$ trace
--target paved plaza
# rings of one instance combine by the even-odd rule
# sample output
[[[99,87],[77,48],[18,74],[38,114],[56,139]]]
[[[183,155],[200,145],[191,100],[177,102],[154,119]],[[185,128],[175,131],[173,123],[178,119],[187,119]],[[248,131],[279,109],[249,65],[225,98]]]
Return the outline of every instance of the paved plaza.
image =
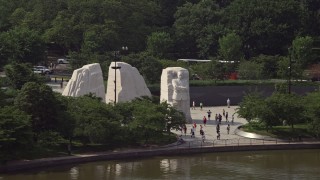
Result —
[[[222,120],[220,126],[220,139],[235,139],[244,138],[235,134],[235,130],[241,125],[245,124],[248,122],[244,119],[237,116],[239,115],[236,113],[236,108],[238,108],[238,106],[230,106],[230,109],[226,106],[217,106],[213,107],[203,107],[201,111],[200,107],[196,107],[196,109],[191,109],[191,116],[193,120],[193,122],[187,124],[187,130],[186,137],[183,132],[182,136],[185,141],[199,141],[203,138],[200,134],[200,125],[202,125],[203,130],[205,134],[206,140],[211,141],[216,140],[217,138],[216,127],[218,123],[219,122],[215,120],[215,114],[221,114],[222,116]],[[191,138],[191,136],[190,131],[194,123],[198,124],[197,125],[195,134],[195,138]],[[228,111],[228,118],[229,122],[226,122],[226,118],[223,115],[223,108],[227,113]],[[203,117],[206,116],[207,120],[206,126],[204,126],[203,121]],[[212,111],[210,120],[208,120],[208,115],[207,113],[210,109],[211,113]],[[227,125],[230,124],[230,131],[228,135],[227,131]],[[179,135],[181,135],[181,131],[176,131],[175,133]],[[233,113],[234,115],[234,121],[233,123],[231,122]]]

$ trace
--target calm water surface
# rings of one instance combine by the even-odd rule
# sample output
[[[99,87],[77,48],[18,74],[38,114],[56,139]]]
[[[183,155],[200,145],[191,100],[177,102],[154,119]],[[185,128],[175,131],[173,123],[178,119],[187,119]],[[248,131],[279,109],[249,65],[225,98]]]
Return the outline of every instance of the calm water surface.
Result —
[[[30,172],[15,174],[0,175],[0,180],[86,180],[119,179],[123,180],[140,179],[156,179],[160,180],[165,179],[185,180],[192,179],[259,179],[282,179],[280,180],[294,179],[298,180],[311,179],[320,180],[320,150],[293,150],[291,151],[271,151],[249,152],[215,153],[165,157],[157,157],[145,159],[133,159],[125,161],[110,161],[98,162],[51,168]]]

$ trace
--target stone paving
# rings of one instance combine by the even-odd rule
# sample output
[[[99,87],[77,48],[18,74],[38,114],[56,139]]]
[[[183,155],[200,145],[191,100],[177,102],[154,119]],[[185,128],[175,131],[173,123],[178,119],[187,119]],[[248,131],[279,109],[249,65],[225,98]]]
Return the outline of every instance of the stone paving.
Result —
[[[235,134],[235,130],[241,125],[245,124],[248,122],[244,119],[237,116],[236,109],[239,106],[230,106],[230,109],[226,106],[216,106],[214,107],[203,107],[202,110],[198,107],[197,106],[195,110],[191,109],[191,114],[193,121],[192,123],[187,124],[187,130],[186,137],[183,132],[183,136],[182,136],[185,141],[192,141],[199,140],[199,141],[203,138],[200,134],[200,125],[202,125],[205,134],[206,140],[211,141],[216,140],[217,138],[216,127],[218,123],[219,122],[215,120],[215,114],[219,114],[219,112],[222,116],[222,120],[220,126],[220,138],[221,140],[226,139],[235,139],[244,138]],[[191,136],[190,131],[194,123],[198,124],[197,125],[195,134],[195,138],[191,138]],[[226,118],[223,115],[223,108],[227,113],[228,111],[228,118],[229,122],[226,122]],[[208,110],[212,111],[210,120],[208,120],[207,112]],[[204,127],[203,121],[203,117],[206,116],[207,118],[207,122],[205,126]],[[230,131],[228,135],[227,131],[227,125],[230,124]],[[234,113],[234,121],[235,122],[231,123],[232,116]],[[181,135],[181,131],[176,131],[175,133],[179,135]]]

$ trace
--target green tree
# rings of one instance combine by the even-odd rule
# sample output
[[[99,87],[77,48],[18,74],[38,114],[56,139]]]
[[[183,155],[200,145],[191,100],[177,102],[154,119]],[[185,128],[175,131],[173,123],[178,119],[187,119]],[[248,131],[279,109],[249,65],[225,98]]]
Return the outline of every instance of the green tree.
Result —
[[[168,57],[168,53],[170,49],[172,46],[173,41],[172,40],[169,33],[163,32],[153,32],[147,39],[147,51],[151,53],[154,56],[160,58]]]
[[[38,32],[29,29],[23,28],[15,28],[5,32],[0,33],[0,59],[5,63],[13,62],[22,63],[27,63],[36,64],[44,59],[45,46],[43,41],[38,33]]]
[[[219,39],[219,52],[220,56],[222,56],[224,60],[229,61],[239,61],[243,58],[243,54],[241,49],[242,47],[242,41],[240,37],[235,33],[230,33],[220,38]]]
[[[244,118],[249,122],[254,119],[258,117],[259,117],[259,113],[261,108],[261,105],[263,105],[264,101],[260,94],[257,92],[254,92],[247,94],[243,99],[239,105],[239,107],[237,110],[238,115],[243,118]]]
[[[261,71],[262,78],[269,79],[278,77],[277,76],[278,66],[278,62],[280,58],[279,56],[270,56],[261,54],[261,55],[258,56],[253,58],[252,60],[257,63],[260,64],[262,69],[261,68],[262,73]]]
[[[79,139],[86,143],[90,142],[93,143],[99,143],[110,144],[115,143],[121,134],[118,133],[120,128],[121,116],[118,115],[111,104],[106,104],[100,101],[99,99],[86,96],[81,96],[83,97],[72,98],[68,106],[68,113],[70,113],[71,118],[76,120],[75,125],[74,136]]]
[[[311,93],[304,97],[304,99],[302,103],[303,104],[305,105],[305,111],[304,115],[308,118],[310,130],[318,137],[320,136],[320,114],[319,110],[320,106],[320,93],[318,92],[313,92],[315,93]]]
[[[31,125],[31,117],[25,113],[11,106],[11,107],[8,106],[4,108],[0,108],[0,161],[5,162],[9,160],[18,159],[22,157],[21,155],[27,153],[33,147],[33,143],[32,138],[33,137]]]
[[[174,16],[175,16],[174,31],[175,29],[177,49],[181,55],[188,55],[192,57],[199,57],[206,58],[210,55],[215,55],[217,51],[218,37],[224,33],[224,27],[219,24],[221,18],[221,14],[220,10],[215,2],[210,0],[204,0],[197,3],[187,2],[182,6],[178,8]]]
[[[187,123],[185,118],[184,114],[176,109],[166,102],[163,102],[160,104],[161,112],[166,115],[165,116],[166,129],[169,134],[171,130],[181,130],[182,127]]]
[[[313,44],[313,40],[310,36],[306,36],[304,37],[297,37],[293,40],[292,45],[292,60],[299,65],[300,68],[303,69],[305,68],[312,63],[313,59],[312,50]]]
[[[161,112],[162,108],[161,106],[154,104],[151,100],[145,99],[138,99],[134,101],[133,100],[134,105],[133,114],[134,119],[129,124],[130,129],[140,135],[141,138],[144,138],[145,142],[143,143],[147,144],[149,139],[155,134],[162,133],[165,129],[166,127],[165,114]]]
[[[14,64],[7,65],[5,68],[5,72],[11,86],[12,87],[15,89],[21,89],[24,84],[28,82],[35,82],[39,83],[44,82],[44,78],[39,76],[38,74],[33,73],[31,68],[30,65],[22,63],[18,64],[19,63],[12,63]]]
[[[281,124],[283,120],[287,121],[287,123],[291,125],[292,129],[294,128],[294,124],[296,124],[300,122],[303,122],[303,116],[301,116],[301,112],[305,112],[304,111],[303,105],[298,102],[301,102],[301,98],[298,96],[294,94],[293,94],[274,93],[274,94],[266,99],[267,105],[267,106],[274,114],[274,120],[278,120],[278,124]],[[277,124],[273,124],[271,125],[275,125]],[[260,113],[263,114],[263,112]]]
[[[134,67],[136,67],[144,78],[147,83],[155,83],[160,82],[160,77],[162,70],[162,65],[159,60],[152,56],[144,52],[143,53],[135,54],[131,54],[122,58],[123,61],[128,63]]]
[[[276,55],[283,55],[287,53],[287,47],[298,33],[304,30],[305,25],[305,21],[307,18],[306,8],[299,1],[293,0],[280,1],[276,0],[233,0],[230,5],[226,7],[222,17],[228,29],[232,30],[242,38],[244,44],[250,46],[250,50],[254,56],[255,54]]]
[[[35,134],[35,139],[40,132],[48,130],[56,130],[58,123],[58,119],[56,115],[60,112],[57,105],[57,101],[52,90],[52,88],[44,84],[40,84],[33,82],[29,82],[24,85],[14,101],[14,105],[20,110],[26,113],[31,116],[32,122],[32,127]]]
[[[241,61],[238,68],[239,78],[242,79],[249,79],[254,80],[261,79],[262,77],[262,66],[259,64],[255,62],[247,61]]]

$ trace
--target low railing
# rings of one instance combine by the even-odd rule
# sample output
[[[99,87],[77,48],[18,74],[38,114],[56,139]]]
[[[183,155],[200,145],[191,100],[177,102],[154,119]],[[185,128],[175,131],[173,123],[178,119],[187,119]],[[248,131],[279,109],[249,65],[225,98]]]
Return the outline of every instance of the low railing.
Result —
[[[239,146],[258,145],[267,145],[286,144],[306,143],[311,142],[317,142],[320,140],[303,140],[303,141],[298,139],[296,140],[292,139],[288,140],[270,139],[254,139],[242,138],[238,138],[236,139],[230,139],[210,140],[197,140],[178,142],[176,144],[177,148],[181,147],[186,148],[186,147],[190,148],[201,147],[208,147],[235,146]]]

